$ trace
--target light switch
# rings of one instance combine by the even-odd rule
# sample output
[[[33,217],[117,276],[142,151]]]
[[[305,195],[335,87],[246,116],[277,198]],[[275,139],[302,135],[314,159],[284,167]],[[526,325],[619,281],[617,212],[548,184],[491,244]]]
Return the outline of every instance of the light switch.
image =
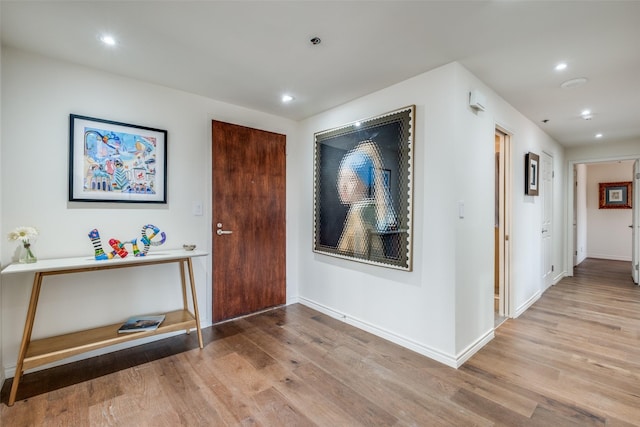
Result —
[[[202,216],[203,214],[202,202],[198,201],[194,201],[192,204],[192,214],[195,216]]]

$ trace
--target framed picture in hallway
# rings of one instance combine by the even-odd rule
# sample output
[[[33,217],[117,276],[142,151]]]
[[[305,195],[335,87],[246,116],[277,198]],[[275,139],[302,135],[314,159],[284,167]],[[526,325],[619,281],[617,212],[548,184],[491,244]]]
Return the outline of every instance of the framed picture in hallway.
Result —
[[[313,252],[379,266],[412,271],[412,201],[415,112],[415,106],[410,106],[385,114],[316,133],[314,159],[314,229]]]
[[[539,194],[539,155],[530,152],[525,155],[525,195],[536,196]]]
[[[632,182],[621,182],[599,183],[599,209],[632,209],[631,200]]]
[[[167,131],[153,128],[70,114],[69,190],[69,201],[87,202],[166,203]]]

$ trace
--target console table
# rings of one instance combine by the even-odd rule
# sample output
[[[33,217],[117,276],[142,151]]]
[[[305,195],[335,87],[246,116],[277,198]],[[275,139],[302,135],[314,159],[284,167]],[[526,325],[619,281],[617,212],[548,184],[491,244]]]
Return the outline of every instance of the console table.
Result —
[[[141,257],[132,256],[96,261],[94,257],[51,259],[40,260],[32,264],[11,264],[1,271],[1,275],[24,273],[34,273],[34,279],[13,381],[8,402],[9,407],[14,404],[19,383],[24,371],[85,352],[125,342],[160,334],[184,330],[189,334],[192,328],[196,328],[200,349],[203,344],[191,258],[209,255],[202,251],[167,250],[155,253],[151,252]],[[165,320],[156,330],[132,333],[120,334],[116,332],[123,322],[116,324],[30,341],[43,278],[47,276],[133,267],[168,263],[178,263],[182,288],[183,309],[165,313]],[[185,266],[188,271],[193,308],[193,312],[189,311],[187,293]]]

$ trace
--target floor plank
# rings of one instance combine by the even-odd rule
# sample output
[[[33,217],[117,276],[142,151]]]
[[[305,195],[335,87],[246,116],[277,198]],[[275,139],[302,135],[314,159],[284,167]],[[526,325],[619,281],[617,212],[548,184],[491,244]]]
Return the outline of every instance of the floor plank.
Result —
[[[298,304],[227,322],[204,330],[205,349],[198,349],[195,334],[180,336],[27,375],[22,380],[14,407],[0,406],[0,426],[31,426],[350,426],[367,425],[398,426],[640,426],[640,289],[630,281],[630,263],[589,259],[576,268],[574,277],[566,278],[551,288],[519,319],[509,319],[496,330],[496,337],[457,371],[404,348]],[[1,399],[6,404],[11,383],[10,379],[2,386]]]

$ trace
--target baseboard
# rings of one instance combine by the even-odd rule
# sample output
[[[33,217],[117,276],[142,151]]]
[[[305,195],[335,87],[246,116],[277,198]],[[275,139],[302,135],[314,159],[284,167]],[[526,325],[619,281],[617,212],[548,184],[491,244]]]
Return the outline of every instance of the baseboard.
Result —
[[[146,338],[142,338],[115,345],[84,353],[45,365],[25,371],[25,373],[34,372],[79,361],[125,349],[157,341],[185,333],[183,330],[159,335],[154,335]],[[4,378],[11,378],[15,376],[16,365],[14,363],[13,365],[4,367]],[[211,326],[211,322],[201,322],[201,329]],[[195,328],[191,330],[195,332]]]
[[[533,295],[533,296],[528,299],[526,302],[516,309],[516,312],[514,318],[518,317],[523,313],[540,298],[542,292],[538,291]]]
[[[331,308],[311,300],[303,297],[299,297],[298,302],[308,307],[334,318],[406,348],[416,352],[422,355],[456,369],[477,351],[493,337],[493,330],[472,345],[458,356],[453,356],[429,347],[397,334],[335,310]],[[492,335],[488,340],[487,335]]]
[[[562,272],[561,272],[553,278],[553,280],[552,285],[556,285],[558,283],[567,275],[565,270]]]
[[[626,261],[631,262],[633,257],[629,256],[619,256],[603,254],[588,254],[586,258],[591,258],[608,260],[619,261]]]
[[[462,365],[477,352],[488,343],[495,337],[495,328],[493,328],[488,331],[482,336],[457,355],[456,356],[456,368],[458,368]]]

